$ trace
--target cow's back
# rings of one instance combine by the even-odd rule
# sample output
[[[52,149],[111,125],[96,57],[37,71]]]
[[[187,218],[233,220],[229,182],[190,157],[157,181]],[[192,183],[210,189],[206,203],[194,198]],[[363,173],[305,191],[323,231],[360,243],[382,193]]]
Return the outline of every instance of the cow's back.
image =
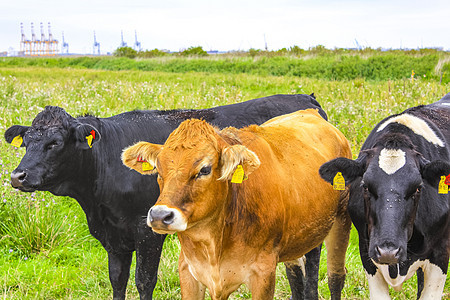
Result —
[[[316,110],[312,109],[296,112],[274,118],[262,124],[259,129],[258,134],[266,139],[272,145],[272,149],[286,157],[290,156],[298,161],[308,165],[311,164],[312,166],[321,165],[304,155],[309,151],[317,155],[325,157],[332,156],[340,156],[347,157],[351,155],[348,141],[342,133],[329,123],[322,119]],[[291,146],[286,147],[283,145],[290,145],[293,143],[301,149],[296,149]]]
[[[240,128],[246,125],[255,124],[260,124],[270,119],[278,116],[284,114],[292,113],[299,110],[303,110],[312,108],[317,109],[318,113],[327,121],[327,115],[313,95],[300,94],[288,95],[279,94],[266,97],[250,100],[244,102],[232,104],[204,110],[210,113],[215,113],[216,115],[214,119],[202,118],[208,122],[221,128],[228,126]],[[251,122],[248,120],[254,120]]]
[[[420,152],[428,159],[448,159],[450,155],[448,146],[450,142],[450,129],[448,125],[450,122],[450,96],[447,95],[439,101],[428,105],[422,105],[410,108],[398,114],[387,117],[378,123],[370,133],[360,150],[362,151],[373,148],[386,133],[391,133],[395,132],[404,133],[408,135],[414,145],[415,149]],[[441,149],[438,151],[435,149]]]
[[[449,106],[449,110],[450,108],[450,93],[447,93],[445,96],[435,103],[436,104],[441,105],[445,105]]]

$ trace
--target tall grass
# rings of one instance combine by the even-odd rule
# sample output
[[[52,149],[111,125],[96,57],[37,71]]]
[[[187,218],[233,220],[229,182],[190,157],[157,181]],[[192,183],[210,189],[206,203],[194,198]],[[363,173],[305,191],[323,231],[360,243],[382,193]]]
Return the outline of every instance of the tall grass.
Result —
[[[86,236],[77,237],[79,222],[75,219],[78,217],[63,215],[54,200],[47,200],[43,194],[42,198],[36,198],[36,193],[34,193],[24,199],[20,196],[19,200],[26,200],[21,203],[17,201],[6,201],[3,205],[2,214],[2,218],[0,222],[0,232],[3,234],[4,244],[9,246],[12,251],[17,251],[25,257],[29,257],[35,253],[47,253],[53,251],[59,247],[73,243],[76,241],[83,242]]]
[[[243,74],[222,74],[125,71],[117,72],[86,69],[69,69],[34,67],[20,68],[0,67],[0,131],[4,132],[12,124],[29,125],[36,114],[47,105],[59,105],[75,116],[91,112],[100,117],[107,117],[133,109],[201,108],[232,103],[280,93],[314,93],[329,116],[330,122],[341,130],[350,141],[355,156],[373,126],[388,115],[400,112],[408,107],[434,102],[450,91],[450,84],[440,84],[435,80],[427,80],[422,77],[412,81],[408,79],[377,81],[358,79],[342,81],[306,78],[294,76],[266,76]],[[25,151],[9,145],[2,139],[0,143],[1,182],[0,223],[0,288],[3,299],[109,299],[112,293],[108,277],[106,253],[98,242],[89,235],[83,212],[75,200],[42,192],[31,194],[14,191],[9,184],[10,173],[18,164]],[[179,244],[176,236],[169,236],[165,242],[159,273],[159,279],[155,293],[155,299],[179,299],[179,285],[177,267]],[[346,299],[368,299],[368,288],[359,257],[356,234],[353,229],[347,256],[348,275],[343,294]],[[276,299],[287,299],[290,293],[283,266],[279,265],[277,275]],[[326,278],[326,254],[323,250],[320,272],[319,292],[321,298],[330,299]],[[392,292],[394,299],[412,299],[416,293],[415,280],[409,281],[402,293]],[[138,299],[132,270],[127,295],[128,299]],[[233,294],[233,299],[251,298],[247,288],[243,287]],[[450,282],[447,278],[444,298],[450,295]]]

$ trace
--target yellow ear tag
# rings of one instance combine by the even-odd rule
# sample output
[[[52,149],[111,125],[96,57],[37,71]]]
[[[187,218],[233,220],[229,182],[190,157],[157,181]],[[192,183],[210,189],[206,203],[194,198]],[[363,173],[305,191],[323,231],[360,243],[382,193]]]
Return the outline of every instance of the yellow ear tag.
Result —
[[[150,171],[154,169],[150,164],[151,163],[149,163],[145,161],[145,162],[142,163],[142,171]]]
[[[341,172],[337,172],[337,173],[333,180],[333,189],[336,190],[345,190],[345,181],[344,177],[343,177]]]
[[[242,165],[238,165],[234,173],[233,174],[231,181],[231,183],[242,183],[243,181],[244,180],[248,178],[245,178],[244,170]]]
[[[441,194],[448,194],[449,187],[446,183],[445,185],[446,176],[441,176],[441,177],[438,188],[438,193]]]
[[[92,142],[93,138],[92,133],[91,135],[87,136],[86,137],[89,147],[92,148]]]
[[[15,146],[16,147],[21,147],[22,143],[23,143],[23,139],[22,136],[19,135],[17,136],[11,141],[11,145]]]

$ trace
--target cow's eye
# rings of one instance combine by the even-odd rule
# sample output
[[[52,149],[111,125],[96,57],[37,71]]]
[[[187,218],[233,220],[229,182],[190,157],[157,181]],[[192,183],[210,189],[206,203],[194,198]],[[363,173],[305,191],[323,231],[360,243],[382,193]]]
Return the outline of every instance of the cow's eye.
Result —
[[[365,183],[361,183],[363,184],[361,185],[365,193],[368,193],[369,192],[368,187]]]
[[[47,145],[47,150],[50,150],[59,145],[60,144],[56,141],[54,141],[50,143]]]
[[[416,186],[415,190],[414,188],[411,189],[409,193],[411,197],[412,196],[417,195],[421,193],[423,186],[423,184],[419,184],[421,185]]]
[[[421,184],[420,186],[418,186],[416,190],[416,194],[420,194],[422,190],[422,186],[423,187]]]
[[[197,177],[208,175],[211,173],[211,166],[205,166],[203,167],[202,167],[197,175]]]

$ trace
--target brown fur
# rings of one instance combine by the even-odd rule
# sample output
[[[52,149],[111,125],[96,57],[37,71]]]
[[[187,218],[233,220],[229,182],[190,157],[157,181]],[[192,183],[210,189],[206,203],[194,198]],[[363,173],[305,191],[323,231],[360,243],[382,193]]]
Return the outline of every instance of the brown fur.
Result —
[[[216,141],[213,139],[209,139],[210,136],[216,134],[217,129],[211,125],[207,125],[206,121],[202,120],[194,119],[189,119],[180,124],[180,126],[171,133],[165,144],[166,148],[175,150],[179,147],[189,149],[195,148],[198,144],[206,141],[207,140],[213,143],[214,147],[217,147]]]
[[[253,299],[272,299],[275,281],[275,268],[277,263],[297,259],[326,240],[329,258],[328,269],[330,276],[345,275],[344,262],[350,227],[350,220],[345,210],[348,194],[332,190],[330,185],[320,178],[318,170],[323,163],[337,157],[352,158],[348,142],[338,130],[322,119],[315,110],[305,110],[272,119],[260,126],[250,126],[240,130],[228,128],[219,132],[213,127],[202,121],[190,120],[182,123],[157,153],[157,168],[162,178],[160,182],[161,194],[155,206],[162,205],[176,209],[187,222],[186,230],[178,232],[182,250],[180,261],[180,279],[183,299],[196,299],[203,294],[204,286],[208,287],[213,299],[225,299],[244,282],[252,291]],[[239,183],[229,182],[236,165],[240,163],[249,179]],[[211,173],[203,176],[196,175],[204,165],[211,166]],[[154,228],[154,230],[170,231],[170,224],[165,228]]]

